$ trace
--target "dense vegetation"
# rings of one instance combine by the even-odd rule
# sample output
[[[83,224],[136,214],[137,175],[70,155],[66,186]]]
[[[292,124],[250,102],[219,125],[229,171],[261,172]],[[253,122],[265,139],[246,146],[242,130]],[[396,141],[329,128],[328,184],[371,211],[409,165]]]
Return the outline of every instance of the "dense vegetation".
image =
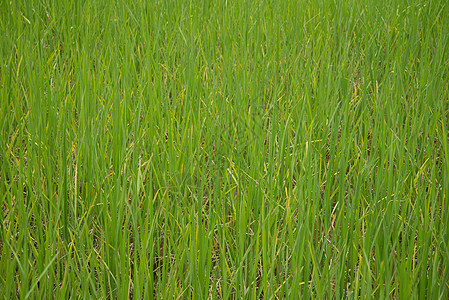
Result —
[[[0,249],[0,296],[6,298],[162,298],[265,299],[334,298],[449,298],[448,200],[449,174],[449,7],[445,0],[397,0],[237,1],[74,1],[4,1],[0,5],[0,192],[1,214]]]

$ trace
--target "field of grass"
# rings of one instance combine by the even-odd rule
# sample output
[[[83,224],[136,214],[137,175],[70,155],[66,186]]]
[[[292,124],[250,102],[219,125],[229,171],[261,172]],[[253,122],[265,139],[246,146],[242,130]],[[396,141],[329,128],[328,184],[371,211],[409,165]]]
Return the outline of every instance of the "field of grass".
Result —
[[[0,1],[0,222],[0,298],[62,299],[71,298],[259,299],[344,298],[449,299],[449,4],[443,0],[344,1],[340,0],[172,1],[83,1],[67,0],[11,1]]]

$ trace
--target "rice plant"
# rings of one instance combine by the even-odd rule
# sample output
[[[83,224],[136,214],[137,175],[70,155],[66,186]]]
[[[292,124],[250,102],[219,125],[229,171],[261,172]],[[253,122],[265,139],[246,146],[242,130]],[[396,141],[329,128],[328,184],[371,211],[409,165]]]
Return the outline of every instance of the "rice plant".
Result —
[[[449,190],[449,7],[445,0],[372,0],[198,1],[123,1],[28,0],[0,2],[0,204],[0,294],[2,298],[39,299],[87,298],[102,299],[360,299],[449,299]]]

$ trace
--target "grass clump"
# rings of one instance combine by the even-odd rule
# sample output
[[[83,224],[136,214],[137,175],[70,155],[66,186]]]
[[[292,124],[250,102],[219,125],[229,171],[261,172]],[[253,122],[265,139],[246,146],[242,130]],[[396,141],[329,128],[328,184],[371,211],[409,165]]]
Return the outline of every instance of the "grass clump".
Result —
[[[63,1],[2,1],[0,8],[0,60],[0,199],[1,207],[0,252],[0,294],[5,298],[193,298],[197,299],[373,298],[449,299],[448,200],[449,174],[448,124],[449,8],[445,1],[214,1]]]

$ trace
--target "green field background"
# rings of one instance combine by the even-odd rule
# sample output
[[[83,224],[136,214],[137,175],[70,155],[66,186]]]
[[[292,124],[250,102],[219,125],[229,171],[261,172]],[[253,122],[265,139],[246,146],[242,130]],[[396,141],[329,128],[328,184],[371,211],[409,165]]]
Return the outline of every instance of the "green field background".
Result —
[[[179,1],[17,1],[1,0],[0,9],[0,298],[75,299],[357,299],[449,299],[449,190],[449,5],[445,0],[333,1]]]

